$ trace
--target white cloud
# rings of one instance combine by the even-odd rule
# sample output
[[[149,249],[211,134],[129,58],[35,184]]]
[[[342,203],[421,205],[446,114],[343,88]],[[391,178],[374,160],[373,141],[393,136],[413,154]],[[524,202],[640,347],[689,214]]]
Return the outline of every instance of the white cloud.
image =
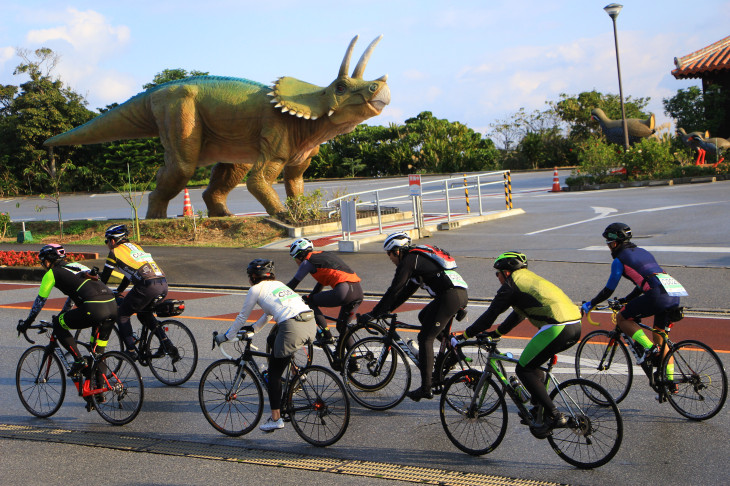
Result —
[[[0,65],[4,65],[4,64],[15,56],[15,48],[11,47],[0,47]]]

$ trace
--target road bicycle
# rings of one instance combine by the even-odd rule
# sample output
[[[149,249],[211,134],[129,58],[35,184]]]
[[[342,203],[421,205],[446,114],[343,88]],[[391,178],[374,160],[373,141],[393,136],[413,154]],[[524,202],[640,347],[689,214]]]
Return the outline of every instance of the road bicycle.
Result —
[[[86,401],[87,411],[95,410],[105,420],[114,425],[123,425],[132,421],[140,413],[144,396],[144,387],[138,368],[126,355],[118,351],[109,351],[99,355],[91,344],[81,344],[90,354],[86,357],[88,367],[71,377],[79,395]],[[27,329],[37,329],[38,333],[49,335],[49,342],[46,346],[38,345],[31,346],[21,355],[16,370],[16,388],[23,406],[34,416],[45,418],[52,416],[59,410],[65,398],[66,386],[66,378],[71,369],[71,365],[52,330],[53,325],[47,321],[41,321],[37,325],[32,325]],[[36,344],[28,336],[26,330],[21,333],[29,343]]]
[[[519,382],[509,378],[504,370],[503,363],[518,363],[518,358],[513,357],[512,353],[500,353],[497,348],[499,338],[491,339],[485,337],[480,339],[480,344],[488,350],[487,365],[483,372],[473,369],[459,372],[450,379],[440,399],[440,416],[442,425],[448,437],[457,448],[471,455],[483,455],[496,449],[504,438],[509,420],[505,395],[513,401],[523,424],[528,425],[533,436],[539,439],[546,438],[558,456],[565,461],[579,468],[594,468],[604,465],[614,457],[620,448],[623,437],[623,422],[617,405],[606,390],[594,382],[580,378],[569,379],[561,383],[551,371],[557,360],[557,356],[553,356],[546,365],[539,368],[545,374],[545,385],[550,397],[558,408],[567,418],[567,424],[544,432],[540,427],[543,423],[544,411],[541,404],[528,410],[529,396]],[[598,404],[590,397],[601,397],[604,403]]]
[[[240,436],[248,433],[255,428],[262,416],[264,405],[264,390],[266,379],[253,357],[269,358],[270,354],[257,351],[252,344],[253,333],[241,330],[235,338],[221,344],[220,349],[225,358],[214,362],[204,371],[199,384],[198,396],[202,412],[210,424],[221,433],[231,436]],[[281,416],[286,421],[290,421],[296,432],[306,441],[314,446],[323,447],[336,443],[344,434],[349,424],[350,408],[348,397],[342,384],[335,373],[321,366],[311,365],[301,368],[292,361],[282,379],[283,383]],[[223,347],[230,344],[237,350],[238,357],[234,358]],[[213,332],[214,340],[217,333]]]
[[[668,336],[672,323],[668,325],[666,331],[650,327],[637,321],[637,325],[659,336],[662,342],[659,353],[639,365],[648,378],[650,387],[657,393],[657,400],[661,403],[668,401],[674,409],[684,417],[694,420],[706,420],[716,415],[722,408],[727,398],[728,388],[727,376],[720,358],[710,347],[697,340],[685,340],[675,343]],[[637,346],[644,350],[633,339],[620,330],[616,323],[616,315],[624,305],[617,299],[610,299],[606,305],[598,306],[592,310],[611,309],[614,329],[593,331],[582,339],[576,350],[575,368],[577,377],[585,377],[602,385],[611,395],[618,404],[628,395],[633,379],[633,366],[628,349],[638,359]],[[594,325],[599,325],[591,319],[589,311],[587,320]],[[683,316],[679,313],[674,320],[678,321]]]
[[[348,352],[345,358],[347,373],[343,373],[345,387],[356,402],[367,408],[374,410],[386,410],[396,406],[403,400],[410,387],[411,379],[411,369],[406,357],[418,368],[419,362],[418,357],[398,333],[398,329],[421,330],[420,326],[413,325],[398,321],[397,314],[385,314],[374,321],[378,327],[386,329],[385,335],[376,337],[367,337],[356,342]],[[439,337],[441,345],[434,357],[434,372],[432,376],[432,391],[437,394],[441,392],[448,377],[457,366],[466,369],[471,367],[472,359],[463,352],[471,346],[457,346],[451,335],[452,317]]]
[[[138,363],[142,366],[149,367],[153,375],[162,383],[171,386],[177,386],[183,384],[191,378],[197,366],[198,358],[198,349],[193,333],[182,322],[172,319],[159,320],[158,318],[173,317],[182,314],[185,308],[184,301],[167,299],[161,302],[153,302],[144,311],[151,311],[154,318],[154,324],[152,328],[142,324],[139,330],[133,333],[138,351]],[[107,348],[122,351],[123,347],[118,328],[115,323]],[[88,341],[88,331],[78,330],[75,334],[76,342]],[[121,297],[117,296],[117,301],[121,304]]]

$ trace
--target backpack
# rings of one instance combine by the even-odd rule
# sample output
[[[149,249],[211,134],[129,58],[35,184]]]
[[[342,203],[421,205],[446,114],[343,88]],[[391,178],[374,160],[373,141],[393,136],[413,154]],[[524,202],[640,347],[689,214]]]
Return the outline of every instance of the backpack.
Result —
[[[458,267],[453,257],[446,251],[435,246],[427,245],[418,245],[411,248],[410,252],[414,252],[425,255],[437,263],[446,270],[450,270]]]

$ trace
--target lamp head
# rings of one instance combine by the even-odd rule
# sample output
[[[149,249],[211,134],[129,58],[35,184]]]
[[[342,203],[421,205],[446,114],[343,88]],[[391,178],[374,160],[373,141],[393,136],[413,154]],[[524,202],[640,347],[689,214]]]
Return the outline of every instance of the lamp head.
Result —
[[[610,4],[603,8],[614,21],[620,12],[623,7],[623,5],[615,3]]]

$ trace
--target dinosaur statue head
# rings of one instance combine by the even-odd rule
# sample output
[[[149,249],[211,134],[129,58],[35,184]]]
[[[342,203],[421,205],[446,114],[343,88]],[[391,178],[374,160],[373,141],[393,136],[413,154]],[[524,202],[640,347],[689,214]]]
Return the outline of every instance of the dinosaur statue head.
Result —
[[[344,57],[338,76],[329,86],[324,88],[289,77],[281,77],[275,82],[269,95],[274,98],[270,102],[283,112],[301,118],[314,120],[327,116],[331,122],[337,125],[346,124],[354,126],[369,118],[380,114],[385,106],[390,103],[390,92],[387,82],[387,75],[372,81],[365,81],[362,76],[367,63],[374,48],[383,36],[381,35],[372,42],[365,51],[353,71],[352,76],[347,76],[350,60],[358,35],[352,39]]]

